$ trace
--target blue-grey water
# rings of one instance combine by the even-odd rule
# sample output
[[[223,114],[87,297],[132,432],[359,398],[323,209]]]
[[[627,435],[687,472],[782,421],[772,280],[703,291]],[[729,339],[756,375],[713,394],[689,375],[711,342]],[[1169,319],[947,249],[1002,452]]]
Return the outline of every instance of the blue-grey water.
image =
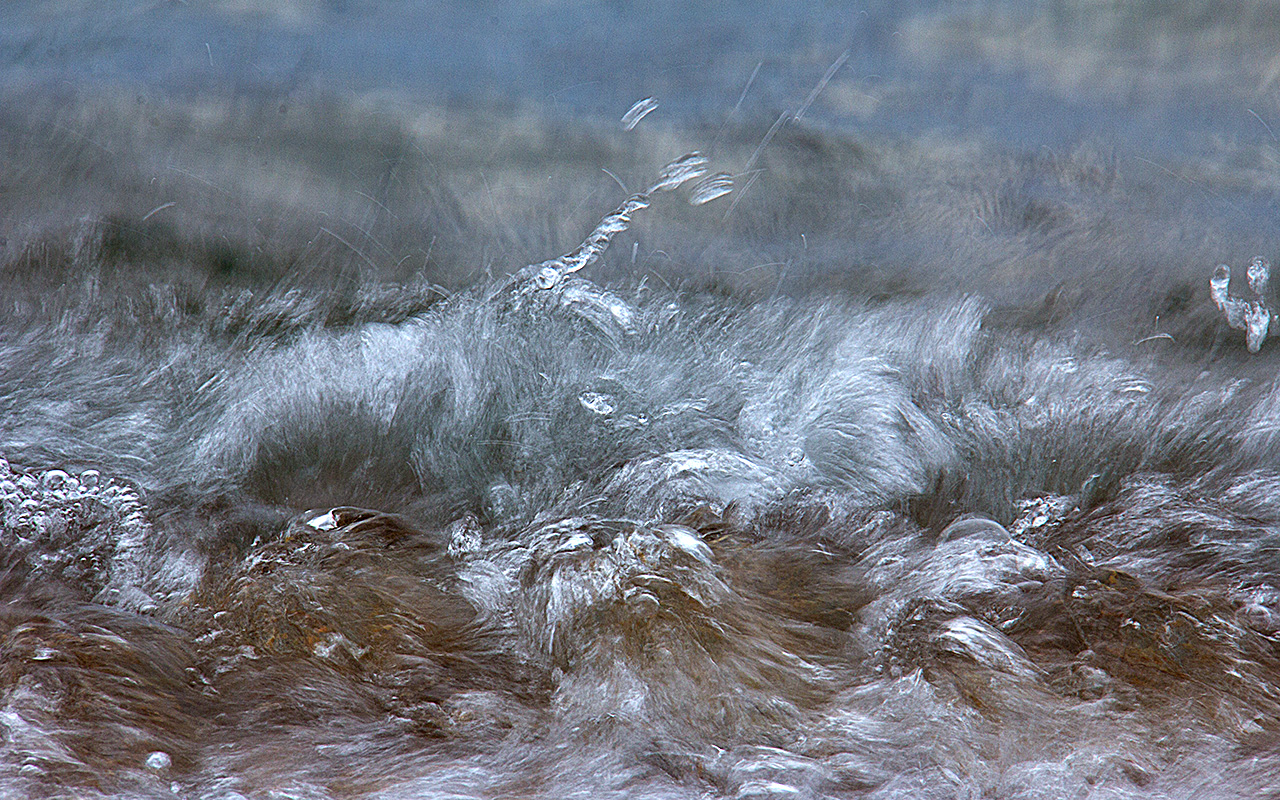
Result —
[[[841,65],[805,113],[816,122],[858,132],[982,136],[1021,147],[1059,147],[1094,136],[1129,153],[1163,157],[1206,152],[1216,139],[1275,142],[1277,61],[1280,15],[1271,3],[866,2],[744,2],[731,4],[568,2],[529,3],[339,2],[121,2],[113,3],[14,1],[0,9],[0,58],[6,84],[122,85],[158,92],[232,91],[285,95],[305,86],[336,92],[387,91],[421,103],[468,105],[499,102],[572,118],[614,118],[641,96],[658,96],[666,116],[677,122],[717,122],[733,111],[748,118],[797,110],[831,65]]]

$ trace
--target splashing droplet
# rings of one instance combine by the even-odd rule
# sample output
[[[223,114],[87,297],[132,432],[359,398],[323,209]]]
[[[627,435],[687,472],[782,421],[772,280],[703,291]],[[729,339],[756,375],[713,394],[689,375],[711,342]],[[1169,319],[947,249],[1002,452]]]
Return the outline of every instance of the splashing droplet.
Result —
[[[1270,320],[1270,313],[1267,307],[1261,303],[1249,303],[1245,313],[1247,350],[1252,353],[1257,353],[1267,336]]]
[[[649,189],[648,193],[673,190],[690,180],[698,178],[705,174],[707,169],[708,158],[694,151],[667,165],[660,174],[657,182]]]
[[[1211,286],[1211,294],[1216,304],[1221,308],[1225,308],[1228,299],[1229,285],[1231,273],[1230,266],[1223,264],[1219,264],[1216,268],[1210,282]]]
[[[657,101],[652,97],[647,97],[635,103],[624,115],[621,120],[624,130],[630,131],[634,129],[642,119],[658,107]]]
[[[1266,291],[1270,275],[1270,266],[1267,260],[1259,256],[1254,258],[1247,269],[1247,276],[1249,285],[1252,291],[1261,297]]]
[[[733,179],[728,173],[717,173],[702,179],[694,188],[688,203],[695,206],[700,206],[732,192],[733,188]]]
[[[1229,290],[1231,271],[1227,265],[1221,264],[1216,268],[1210,280],[1211,297],[1223,314],[1228,325],[1232,328],[1246,331],[1246,341],[1249,352],[1257,353],[1267,337],[1271,321],[1271,313],[1265,296],[1270,276],[1270,266],[1266,259],[1256,256],[1247,269],[1247,279],[1253,298],[1249,299],[1232,296]]]

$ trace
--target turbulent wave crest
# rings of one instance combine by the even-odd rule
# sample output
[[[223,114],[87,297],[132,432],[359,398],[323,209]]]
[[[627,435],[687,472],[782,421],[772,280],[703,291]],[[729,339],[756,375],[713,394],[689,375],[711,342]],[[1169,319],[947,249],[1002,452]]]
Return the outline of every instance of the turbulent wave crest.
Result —
[[[339,301],[319,290],[228,293],[193,306],[162,288],[113,304],[94,296],[60,316],[12,313],[0,343],[0,545],[0,794],[11,796],[262,798],[559,797],[1260,797],[1278,791],[1280,716],[1280,464],[1275,453],[1276,385],[1152,367],[1004,322],[980,300],[737,299],[730,293],[594,283],[581,273],[651,198],[631,196],[574,253],[447,297],[424,288],[362,288]],[[678,160],[648,192],[670,191],[705,172],[706,158]]]

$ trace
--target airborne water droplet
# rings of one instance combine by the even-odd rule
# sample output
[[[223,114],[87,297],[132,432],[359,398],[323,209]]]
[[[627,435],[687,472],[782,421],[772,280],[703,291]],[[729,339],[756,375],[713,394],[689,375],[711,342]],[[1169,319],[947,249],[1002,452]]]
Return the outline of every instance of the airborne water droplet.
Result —
[[[635,128],[642,119],[658,107],[657,101],[652,97],[647,97],[635,103],[622,117],[621,122],[625,130],[629,131]]]
[[[706,173],[708,159],[699,153],[695,152],[686,155],[666,166],[660,174],[657,182],[649,189],[649,193],[673,190],[690,180],[700,177]]]
[[[1253,353],[1258,352],[1267,335],[1270,322],[1270,312],[1264,303],[1252,302],[1247,304],[1245,311],[1246,335],[1247,350]]]
[[[1254,258],[1247,269],[1247,276],[1249,285],[1252,291],[1260,297],[1265,294],[1269,280],[1270,272],[1270,266],[1267,260],[1259,256]]]
[[[702,179],[694,188],[688,203],[695,206],[700,206],[732,192],[733,188],[733,179],[728,173],[717,173]]]
[[[1229,287],[1231,271],[1229,266],[1220,263],[1216,268],[1210,282],[1211,286],[1211,296],[1220,309],[1225,310],[1229,297]]]
[[[607,218],[597,227],[597,231],[609,234],[615,234],[626,230],[630,222],[629,216],[625,215],[619,215]]]

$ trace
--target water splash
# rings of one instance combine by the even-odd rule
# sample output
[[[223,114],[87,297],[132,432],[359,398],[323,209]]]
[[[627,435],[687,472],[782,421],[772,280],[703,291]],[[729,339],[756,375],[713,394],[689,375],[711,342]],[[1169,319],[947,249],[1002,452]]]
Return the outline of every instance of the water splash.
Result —
[[[616,409],[616,401],[611,395],[590,391],[586,391],[579,395],[579,401],[582,406],[593,413],[602,416],[607,416],[614,413]]]
[[[633,130],[643,118],[653,111],[658,108],[658,102],[652,97],[647,97],[635,103],[624,115],[621,120],[624,130],[629,131]]]
[[[14,562],[23,562],[39,580],[64,580],[83,587],[100,602],[150,614],[158,608],[155,599],[144,590],[144,563],[152,531],[137,489],[113,480],[104,483],[99,470],[86,470],[77,477],[61,469],[49,469],[39,473],[17,473],[4,458],[0,456],[0,545]]]
[[[656,183],[647,190],[647,194],[674,190],[688,181],[701,177],[706,173],[709,160],[699,152],[692,152],[670,163],[662,170]]]
[[[729,174],[721,172],[705,177],[694,186],[689,201],[690,205],[700,206],[731,193],[734,187],[733,180]]]
[[[615,236],[627,230],[635,213],[649,206],[653,194],[675,190],[689,181],[702,177],[707,171],[708,159],[699,152],[691,152],[668,164],[660,173],[656,181],[644,191],[630,196],[612,212],[604,217],[576,249],[565,255],[523,268],[492,293],[490,297],[510,292],[518,299],[537,292],[561,288],[568,276],[593,264],[602,256]]]
[[[1247,269],[1247,279],[1253,297],[1249,299],[1232,296],[1229,291],[1231,268],[1225,264],[1219,264],[1210,280],[1211,296],[1231,328],[1246,331],[1246,341],[1249,352],[1257,353],[1266,338],[1272,318],[1265,295],[1269,280],[1270,264],[1263,257],[1255,257]]]

